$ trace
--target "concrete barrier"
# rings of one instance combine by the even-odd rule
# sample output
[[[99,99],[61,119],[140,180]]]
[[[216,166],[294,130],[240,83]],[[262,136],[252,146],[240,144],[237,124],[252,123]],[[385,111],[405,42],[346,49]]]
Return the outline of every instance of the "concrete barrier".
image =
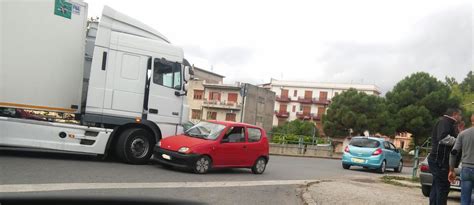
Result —
[[[307,145],[306,150],[307,151],[303,154],[306,156],[326,157],[332,157],[333,155],[333,150],[332,146],[325,146],[311,145]]]
[[[302,146],[295,144],[278,144],[270,143],[270,154],[282,155],[297,156],[319,157],[326,158],[339,157],[334,154],[334,152],[333,147],[329,145],[320,146],[316,145],[306,145]]]
[[[300,149],[299,145],[291,144],[285,144],[284,148],[283,146],[282,154],[294,155],[298,155],[302,154],[302,150]]]

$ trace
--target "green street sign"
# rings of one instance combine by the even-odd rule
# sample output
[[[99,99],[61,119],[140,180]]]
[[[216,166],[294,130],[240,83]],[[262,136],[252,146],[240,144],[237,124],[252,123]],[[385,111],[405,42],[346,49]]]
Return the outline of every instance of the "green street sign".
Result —
[[[65,18],[71,19],[72,8],[72,4],[63,0],[55,0],[55,3],[54,14]]]

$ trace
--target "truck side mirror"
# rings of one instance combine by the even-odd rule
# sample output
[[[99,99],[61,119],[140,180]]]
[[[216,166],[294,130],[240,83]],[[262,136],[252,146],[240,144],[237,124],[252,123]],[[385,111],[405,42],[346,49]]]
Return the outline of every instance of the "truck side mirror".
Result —
[[[190,74],[192,73],[192,67],[190,66],[185,66],[184,69],[184,80],[187,82],[189,82],[190,78],[191,78]]]
[[[184,83],[183,86],[183,91],[187,92],[188,90],[188,85],[189,87],[188,83]]]

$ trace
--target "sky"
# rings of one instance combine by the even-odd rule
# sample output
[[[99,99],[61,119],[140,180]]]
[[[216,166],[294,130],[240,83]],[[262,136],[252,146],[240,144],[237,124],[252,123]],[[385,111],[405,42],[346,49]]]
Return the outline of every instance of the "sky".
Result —
[[[85,0],[89,6],[89,16],[100,16],[103,6],[107,5],[152,27],[167,37],[172,43],[184,49],[185,57],[195,66],[209,70],[225,76],[224,83],[232,83],[236,81],[258,84],[267,83],[272,79],[324,82],[376,84],[384,94],[393,88],[396,83],[412,73],[422,71],[427,72],[444,81],[445,76],[453,77],[461,82],[469,71],[474,69],[473,62],[473,2],[466,0],[403,0],[391,1],[369,0],[346,1],[336,0],[291,1],[221,0],[168,0]]]

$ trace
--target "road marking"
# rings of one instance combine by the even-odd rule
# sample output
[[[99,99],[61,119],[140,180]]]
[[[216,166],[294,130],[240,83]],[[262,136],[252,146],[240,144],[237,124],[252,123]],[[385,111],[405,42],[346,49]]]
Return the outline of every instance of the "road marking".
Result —
[[[209,188],[232,187],[266,186],[277,185],[303,185],[317,180],[272,180],[270,181],[231,181],[209,182],[174,182],[152,183],[61,183],[39,184],[16,184],[0,185],[0,193],[29,192],[59,191],[66,190],[77,190],[100,189],[134,189],[155,188],[153,189],[162,188]]]

